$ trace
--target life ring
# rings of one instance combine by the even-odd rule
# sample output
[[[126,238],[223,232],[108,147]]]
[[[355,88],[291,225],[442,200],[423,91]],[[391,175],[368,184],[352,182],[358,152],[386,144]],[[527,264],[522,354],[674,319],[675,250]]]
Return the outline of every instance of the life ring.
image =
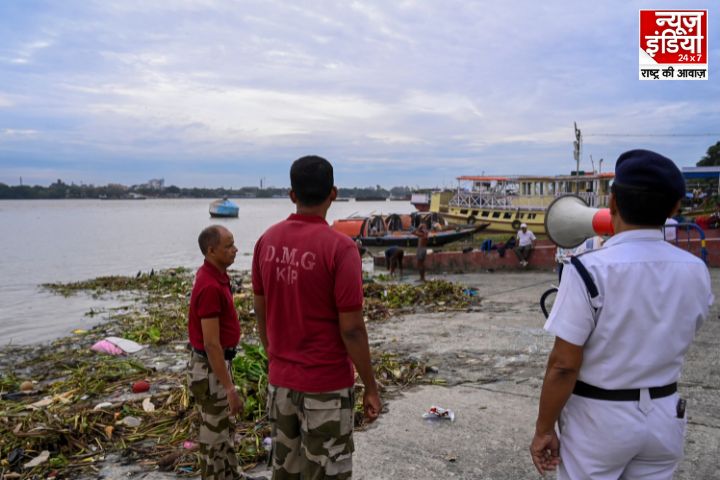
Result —
[[[521,222],[517,219],[516,219],[512,222],[511,227],[515,230],[519,230],[521,226]]]
[[[467,224],[470,225],[474,225],[476,221],[476,217],[473,215],[469,215],[467,219]]]

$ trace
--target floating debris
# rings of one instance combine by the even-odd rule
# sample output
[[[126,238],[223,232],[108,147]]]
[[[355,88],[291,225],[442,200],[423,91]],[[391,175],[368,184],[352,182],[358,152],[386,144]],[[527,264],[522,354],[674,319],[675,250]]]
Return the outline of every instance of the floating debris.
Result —
[[[50,456],[50,451],[44,450],[36,457],[32,460],[26,463],[24,466],[25,469],[31,469],[38,466],[43,464],[48,460]]]
[[[420,284],[388,283],[371,283],[364,285],[365,298],[369,300],[373,299],[382,301],[389,309],[396,309],[412,307],[422,307],[426,310],[432,310],[465,309],[473,303],[479,302],[480,298],[475,293],[472,297],[465,292],[467,288],[461,285],[443,280],[433,280]]]
[[[140,393],[147,392],[150,388],[150,383],[144,380],[141,380],[134,383],[133,382],[131,389],[133,393]]]
[[[118,295],[128,304],[107,311],[108,322],[57,341],[43,349],[13,346],[5,348],[6,360],[0,359],[0,457],[5,478],[59,477],[64,478],[95,472],[94,465],[111,452],[121,453],[124,461],[141,463],[148,468],[157,467],[183,475],[197,474],[199,465],[196,440],[199,417],[186,386],[185,369],[189,352],[186,348],[188,302],[193,280],[193,271],[178,268],[129,277],[102,277],[84,282],[45,284],[45,288],[65,296],[88,293],[96,297]],[[246,467],[266,459],[270,427],[264,411],[267,391],[267,357],[257,337],[253,307],[253,296],[247,273],[230,271],[235,301],[241,322],[244,342],[232,364],[235,381],[245,400],[245,407],[236,424],[235,435],[238,459]],[[459,285],[441,281],[432,281],[421,285],[369,283],[365,285],[365,315],[367,320],[385,320],[400,309],[419,308],[432,311],[465,308],[474,301]],[[373,365],[384,396],[410,385],[430,380],[424,378],[426,367],[420,362],[381,352],[373,352]],[[148,347],[129,356],[101,356],[89,349],[92,345],[108,337],[126,339]],[[362,425],[362,387],[357,387],[356,425]],[[48,458],[23,471],[23,466],[38,458],[43,451],[50,452]],[[23,379],[32,378],[32,390],[22,391]],[[147,395],[151,384],[152,398]]]
[[[442,407],[436,406],[431,406],[429,410],[422,415],[422,418],[430,420],[439,420],[443,419],[450,420],[452,423],[455,419],[455,415],[453,411]]]
[[[155,406],[152,402],[150,398],[148,397],[143,400],[142,405],[144,411],[149,413],[155,411]]]

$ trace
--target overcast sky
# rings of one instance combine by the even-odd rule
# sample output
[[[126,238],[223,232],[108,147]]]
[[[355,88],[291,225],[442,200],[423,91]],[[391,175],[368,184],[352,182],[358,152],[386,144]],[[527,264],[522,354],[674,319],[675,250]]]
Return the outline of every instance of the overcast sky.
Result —
[[[386,185],[449,186],[462,174],[561,174],[575,168],[572,156],[573,124],[576,120],[584,136],[582,169],[590,170],[590,156],[607,171],[621,152],[634,147],[652,148],[673,158],[681,166],[693,166],[720,137],[720,9],[716,1],[475,1],[464,0],[386,1],[75,0],[1,0],[0,5],[0,182],[47,185],[59,178],[67,182],[135,184],[162,177],[168,185],[236,187],[260,183],[286,187],[290,162],[305,154],[320,154],[334,163],[338,186]],[[709,8],[710,81],[638,81],[638,12],[639,8]]]

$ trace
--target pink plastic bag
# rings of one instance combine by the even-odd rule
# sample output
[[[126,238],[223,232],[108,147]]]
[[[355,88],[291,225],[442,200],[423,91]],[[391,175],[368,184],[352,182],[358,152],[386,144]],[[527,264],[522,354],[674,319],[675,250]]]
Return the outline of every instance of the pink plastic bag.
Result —
[[[97,352],[116,356],[123,355],[124,351],[114,344],[107,340],[101,340],[94,344],[90,349]]]

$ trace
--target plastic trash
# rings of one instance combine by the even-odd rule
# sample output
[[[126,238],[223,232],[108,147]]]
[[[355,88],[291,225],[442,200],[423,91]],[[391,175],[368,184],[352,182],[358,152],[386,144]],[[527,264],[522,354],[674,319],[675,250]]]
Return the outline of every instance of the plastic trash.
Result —
[[[135,353],[147,347],[130,340],[117,337],[108,337],[96,343],[91,348],[92,350],[101,353],[105,353],[116,356],[128,353]]]
[[[107,337],[106,340],[114,344],[125,352],[128,353],[135,353],[147,347],[130,340],[117,337]]]
[[[90,349],[99,353],[103,353],[115,356],[123,355],[124,351],[112,343],[107,340],[101,340],[94,344]]]
[[[271,451],[272,447],[272,441],[271,437],[265,437],[263,440],[263,445],[266,451],[269,452]]]
[[[118,423],[126,426],[132,428],[136,428],[140,426],[142,422],[139,418],[131,416],[126,416],[128,417],[125,417],[119,422]]]
[[[7,456],[7,460],[10,466],[10,467],[14,467],[19,464],[22,459],[24,455],[24,448],[19,447],[12,450]]]
[[[33,392],[24,392],[18,391],[20,392],[12,392],[0,394],[0,399],[8,401],[19,401],[28,396]]]
[[[150,398],[148,397],[143,400],[142,405],[144,411],[149,413],[155,411],[155,406],[152,402]]]
[[[26,463],[25,462],[24,469],[30,469],[40,465],[44,463],[48,460],[50,456],[50,452],[44,449],[38,456]]]
[[[198,444],[197,443],[190,440],[186,440],[183,444],[183,448],[187,450],[194,450],[198,448]]]
[[[110,402],[102,402],[98,404],[92,409],[96,411],[99,410],[112,407],[112,403]]]
[[[37,409],[48,407],[54,403],[54,398],[49,396],[47,396],[42,399],[29,405],[28,404],[28,408]]]
[[[455,413],[451,410],[436,406],[431,406],[429,410],[421,416],[425,419],[436,420],[446,419],[451,421],[455,421]]]
[[[142,380],[134,383],[133,382],[132,388],[132,392],[135,393],[142,393],[147,391],[151,388],[149,382]]]

